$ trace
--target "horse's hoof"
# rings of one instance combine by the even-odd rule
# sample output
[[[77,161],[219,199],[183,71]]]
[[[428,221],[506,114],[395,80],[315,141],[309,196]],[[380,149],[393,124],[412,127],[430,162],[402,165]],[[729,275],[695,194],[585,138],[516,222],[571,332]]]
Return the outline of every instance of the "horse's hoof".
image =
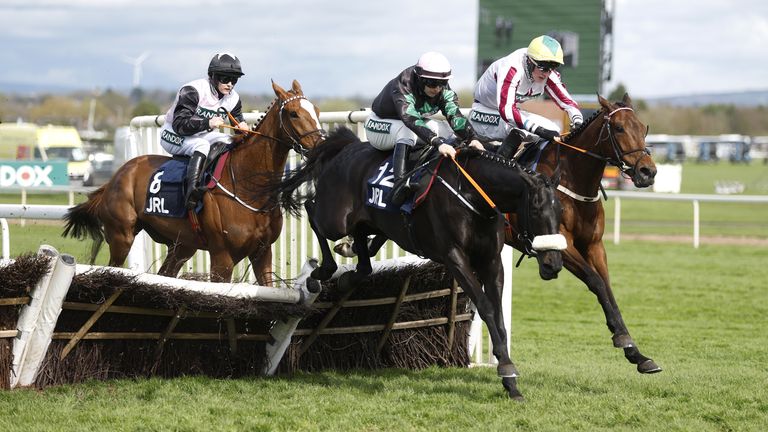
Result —
[[[497,376],[504,378],[514,378],[518,377],[518,371],[513,363],[507,364],[499,364],[497,367]]]
[[[321,292],[322,288],[322,287],[319,281],[315,279],[311,278],[307,278],[306,283],[307,290],[311,293],[315,294]]]
[[[614,348],[631,348],[636,346],[632,338],[627,334],[622,335],[615,335],[612,337]]]
[[[506,391],[509,398],[513,400],[521,402],[524,401],[524,398],[520,391],[517,389],[516,382],[515,378],[511,378],[507,377],[508,378],[502,378],[502,384]]]
[[[650,374],[661,372],[663,369],[656,364],[653,360],[649,359],[637,365],[637,369],[639,373]]]

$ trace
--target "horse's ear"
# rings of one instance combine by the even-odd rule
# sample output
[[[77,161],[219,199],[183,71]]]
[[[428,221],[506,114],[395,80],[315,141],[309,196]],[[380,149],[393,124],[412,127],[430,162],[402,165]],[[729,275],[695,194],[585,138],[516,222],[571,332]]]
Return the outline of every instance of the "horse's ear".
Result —
[[[632,101],[628,94],[629,93],[625,93],[623,97],[622,102],[625,106],[630,107],[632,107]]]
[[[292,83],[292,89],[295,94],[303,94],[301,86],[298,81],[294,79]]]
[[[285,99],[286,97],[287,92],[280,86],[273,81],[272,82],[272,86],[274,91],[276,95],[277,96],[282,99]]]
[[[600,95],[598,93],[597,97],[600,104],[606,111],[611,111],[611,104],[608,100],[604,98]]]

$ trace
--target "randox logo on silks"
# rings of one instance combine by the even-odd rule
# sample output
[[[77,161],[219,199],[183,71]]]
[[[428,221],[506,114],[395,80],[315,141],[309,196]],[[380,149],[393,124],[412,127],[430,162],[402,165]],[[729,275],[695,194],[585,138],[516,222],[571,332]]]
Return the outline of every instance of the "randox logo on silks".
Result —
[[[163,130],[161,134],[161,139],[171,144],[181,146],[183,142],[184,138],[168,130]]]
[[[372,119],[368,119],[365,125],[365,130],[378,133],[390,133],[391,123],[388,122],[378,121]]]
[[[198,106],[196,109],[196,115],[206,119],[210,119],[217,116],[222,118],[226,118],[224,114],[205,108]]]
[[[476,111],[472,111],[470,115],[471,120],[479,123],[498,126],[500,121],[500,115],[493,114],[480,112]]]

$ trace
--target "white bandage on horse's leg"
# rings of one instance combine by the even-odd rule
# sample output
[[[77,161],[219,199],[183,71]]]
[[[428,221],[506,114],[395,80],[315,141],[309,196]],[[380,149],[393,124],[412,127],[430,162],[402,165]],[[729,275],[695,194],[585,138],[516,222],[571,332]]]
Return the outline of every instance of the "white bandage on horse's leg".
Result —
[[[537,251],[554,250],[563,250],[567,248],[567,242],[565,238],[562,234],[554,234],[550,235],[540,235],[535,237],[532,242],[532,248]]]

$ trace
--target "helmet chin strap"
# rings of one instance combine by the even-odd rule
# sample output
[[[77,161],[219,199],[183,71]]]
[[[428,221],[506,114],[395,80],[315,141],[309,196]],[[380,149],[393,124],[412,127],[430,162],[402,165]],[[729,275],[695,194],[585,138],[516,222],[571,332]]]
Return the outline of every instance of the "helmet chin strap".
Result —
[[[213,74],[209,74],[209,83],[211,87],[211,88],[217,95],[218,99],[222,99],[225,95],[219,91],[218,87],[219,83],[214,77]]]

